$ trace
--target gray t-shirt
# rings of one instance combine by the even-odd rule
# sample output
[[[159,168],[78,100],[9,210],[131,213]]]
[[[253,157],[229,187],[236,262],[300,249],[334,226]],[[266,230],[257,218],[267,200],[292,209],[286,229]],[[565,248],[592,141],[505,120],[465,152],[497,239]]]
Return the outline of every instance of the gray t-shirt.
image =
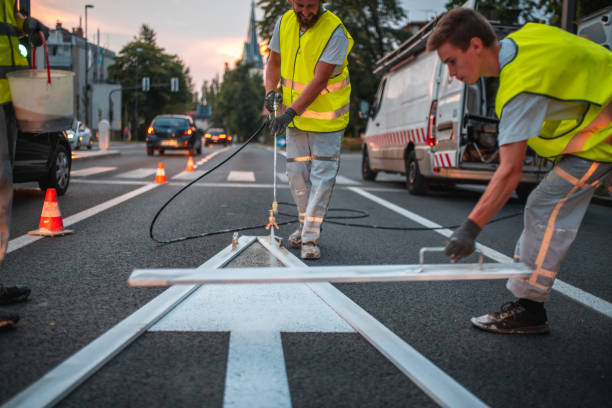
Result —
[[[336,67],[332,73],[332,77],[339,75],[341,72],[342,65],[344,61],[348,47],[348,39],[343,30],[339,25],[331,36],[330,40],[321,54],[320,60],[327,63],[336,65]],[[269,49],[280,54],[280,40],[279,35],[280,25],[282,17],[277,20],[269,46]],[[300,33],[301,36],[304,33]]]
[[[583,102],[562,102],[540,95],[527,94],[523,93],[515,97],[504,106],[499,124],[498,142],[499,146],[526,140],[530,138],[539,136],[543,121],[545,120],[578,119],[584,111],[585,107]],[[515,58],[517,51],[517,45],[510,39],[505,39],[500,42],[501,48],[498,59],[501,69]]]

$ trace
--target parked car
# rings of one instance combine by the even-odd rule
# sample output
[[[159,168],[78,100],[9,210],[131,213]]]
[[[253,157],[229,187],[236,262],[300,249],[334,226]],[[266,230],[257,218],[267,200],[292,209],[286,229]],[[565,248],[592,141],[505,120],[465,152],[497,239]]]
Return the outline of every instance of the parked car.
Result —
[[[40,134],[23,133],[19,132],[16,144],[15,160],[13,167],[13,177],[15,183],[32,182],[38,182],[39,187],[44,191],[48,188],[54,188],[59,196],[65,194],[69,186],[71,165],[71,148],[66,131]]]
[[[72,129],[66,130],[66,133],[72,149],[75,150],[79,150],[81,146],[85,146],[88,150],[91,150],[93,146],[93,136],[91,131],[85,124],[81,122],[77,122],[76,131]]]
[[[188,150],[189,155],[201,154],[201,140],[202,132],[195,127],[193,120],[190,116],[184,115],[158,115],[152,121],[146,132],[146,143],[147,155],[153,155],[156,149],[161,155],[166,150],[179,150],[183,149]]]
[[[204,141],[206,146],[213,144],[231,144],[233,139],[231,135],[227,134],[225,130],[221,128],[210,128],[204,135]]]

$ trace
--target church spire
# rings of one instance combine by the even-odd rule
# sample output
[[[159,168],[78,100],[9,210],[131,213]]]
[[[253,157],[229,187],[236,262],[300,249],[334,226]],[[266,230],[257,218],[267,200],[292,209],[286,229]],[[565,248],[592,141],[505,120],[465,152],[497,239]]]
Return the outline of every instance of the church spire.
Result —
[[[247,35],[247,39],[244,43],[242,56],[241,59],[242,62],[253,62],[256,68],[263,69],[263,60],[260,51],[258,41],[257,32],[257,28],[255,16],[255,4],[253,0],[251,3],[251,11],[249,25]]]

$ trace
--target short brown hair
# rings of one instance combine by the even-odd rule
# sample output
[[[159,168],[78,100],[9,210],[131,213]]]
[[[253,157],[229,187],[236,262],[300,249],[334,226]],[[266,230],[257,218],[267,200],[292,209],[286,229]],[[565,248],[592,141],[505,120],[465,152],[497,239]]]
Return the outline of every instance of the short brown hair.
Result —
[[[470,44],[471,39],[475,37],[480,38],[486,47],[491,46],[496,40],[496,36],[492,26],[480,13],[468,8],[457,7],[451,10],[444,15],[437,24],[427,42],[427,51],[434,51],[447,42],[463,51],[467,50]]]

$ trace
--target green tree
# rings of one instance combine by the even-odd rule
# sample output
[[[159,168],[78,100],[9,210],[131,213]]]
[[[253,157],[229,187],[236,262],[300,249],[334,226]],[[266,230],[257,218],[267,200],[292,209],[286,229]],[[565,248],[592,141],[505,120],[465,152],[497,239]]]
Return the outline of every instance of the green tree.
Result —
[[[538,0],[537,5],[548,17],[548,23],[557,26],[561,26],[563,0]],[[610,0],[577,0],[576,18],[579,19],[605,7],[610,5]]]
[[[261,122],[265,89],[263,85],[263,78],[260,71],[253,68],[252,64],[238,63],[234,69],[226,69],[216,98],[212,106],[213,114],[217,121],[221,119],[226,130],[238,137],[237,141],[243,141],[256,130]]]
[[[109,76],[111,80],[120,83],[125,90],[122,94],[122,101],[128,113],[128,117],[124,117],[124,122],[130,121],[135,124],[135,113],[136,97],[138,97],[138,114],[140,121],[144,122],[145,126],[157,115],[163,113],[182,113],[193,108],[193,85],[188,68],[178,56],[165,53],[165,50],[157,45],[155,30],[143,23],[138,36],[122,48],[115,60],[113,65],[109,67]],[[139,89],[131,90],[126,88],[140,86],[142,78],[146,76],[150,78],[151,88],[149,92],[143,92]],[[179,77],[179,92],[171,93],[169,84],[172,77]],[[144,139],[144,132],[142,126],[132,130],[135,139],[140,140]],[[155,84],[168,84],[168,86],[152,86]]]
[[[349,57],[349,68],[352,88],[351,99],[350,122],[346,133],[358,136],[365,126],[365,119],[360,119],[358,114],[360,101],[365,100],[371,103],[374,98],[379,80],[373,73],[377,60],[393,49],[410,35],[400,29],[407,16],[397,0],[331,0],[326,3],[326,8],[334,13],[341,19],[354,40],[354,45]],[[285,1],[261,0],[257,3],[264,13],[263,19],[258,24],[260,35],[266,42],[271,38],[275,23],[280,16],[290,8]]]

